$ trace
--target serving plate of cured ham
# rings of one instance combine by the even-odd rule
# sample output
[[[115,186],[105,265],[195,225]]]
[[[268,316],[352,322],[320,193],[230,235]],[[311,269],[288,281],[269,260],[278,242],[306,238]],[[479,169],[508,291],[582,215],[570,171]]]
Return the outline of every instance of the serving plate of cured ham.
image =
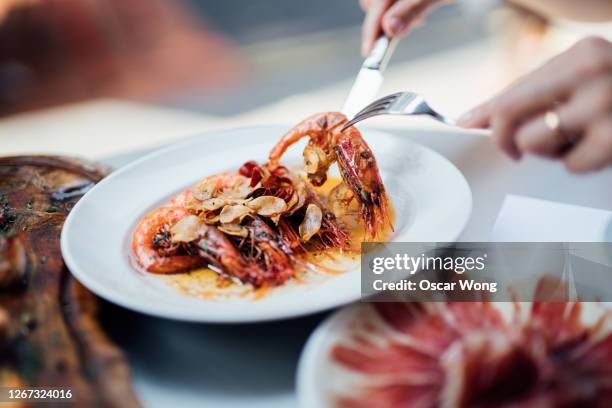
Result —
[[[299,363],[297,386],[301,406],[367,408],[416,407],[517,407],[608,406],[612,392],[612,371],[609,362],[612,357],[612,310],[605,303],[551,300],[535,302],[403,302],[357,303],[334,314],[318,327],[307,342]],[[549,292],[551,281],[543,277],[535,290],[536,294]]]

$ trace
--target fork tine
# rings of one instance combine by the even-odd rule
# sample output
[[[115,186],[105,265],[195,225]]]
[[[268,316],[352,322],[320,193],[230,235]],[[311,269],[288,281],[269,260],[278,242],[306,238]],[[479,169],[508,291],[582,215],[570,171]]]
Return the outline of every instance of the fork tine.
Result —
[[[379,99],[373,102],[360,111],[350,120],[343,125],[341,131],[343,131],[359,122],[372,117],[386,114],[410,116],[417,115],[428,115],[441,122],[451,126],[456,126],[456,120],[441,114],[431,108],[420,94],[412,92],[398,92]]]
[[[368,112],[372,110],[376,105],[377,108],[378,101],[375,101],[356,113],[354,116],[354,118],[355,118]]]
[[[378,99],[377,101],[381,101],[385,100],[396,99],[401,96],[405,92],[398,92],[391,94],[384,97]]]
[[[363,114],[357,115],[343,126],[341,130],[342,131],[346,130],[349,127],[363,120],[367,119],[371,117],[380,115],[384,113],[386,109],[377,109]]]
[[[360,111],[349,121],[342,127],[342,131],[355,124],[359,122],[368,118],[386,113],[388,109],[399,97],[403,95],[403,92],[398,92],[378,99],[369,104],[365,108]]]
[[[370,106],[374,104],[385,102],[391,102],[398,98],[403,93],[399,92],[397,93],[391,94],[380,98],[374,101],[369,105],[367,106]]]
[[[387,104],[391,104],[403,93],[398,92],[378,99],[374,101],[357,113],[354,117],[356,117],[373,109],[381,107]]]
[[[385,109],[392,105],[393,104],[395,100],[388,100],[386,101],[376,101],[372,103],[365,108],[358,112],[355,116],[356,116],[367,113],[371,111],[381,109],[381,108]]]

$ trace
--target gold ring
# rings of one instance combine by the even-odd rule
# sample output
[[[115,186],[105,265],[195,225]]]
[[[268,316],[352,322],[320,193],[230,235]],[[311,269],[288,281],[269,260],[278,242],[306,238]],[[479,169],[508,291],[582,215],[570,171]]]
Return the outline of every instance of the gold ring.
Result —
[[[577,141],[573,138],[568,136],[562,129],[561,124],[560,118],[557,112],[553,110],[550,110],[545,113],[544,118],[544,122],[546,126],[549,130],[553,132],[554,136],[564,145],[572,145]]]
[[[559,132],[560,130],[560,119],[558,114],[554,110],[550,110],[545,113],[544,120],[545,124],[551,131],[555,132]]]

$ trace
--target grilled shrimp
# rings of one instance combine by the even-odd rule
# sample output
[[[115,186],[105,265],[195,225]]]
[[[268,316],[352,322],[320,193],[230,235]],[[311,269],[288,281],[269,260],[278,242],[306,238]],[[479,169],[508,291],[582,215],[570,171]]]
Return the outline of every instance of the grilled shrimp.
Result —
[[[305,206],[313,204],[320,208],[322,212],[322,217],[320,229],[317,234],[319,237],[324,249],[327,248],[335,248],[343,250],[348,250],[350,247],[350,238],[344,226],[339,223],[335,215],[329,210],[326,207],[315,193],[308,189],[306,192]]]
[[[326,182],[328,169],[334,162],[338,164],[343,181],[350,187],[360,207],[360,212],[366,227],[369,238],[375,238],[391,223],[386,194],[378,169],[376,161],[370,149],[358,130],[354,126],[342,131],[342,127],[348,119],[340,113],[328,112],[313,115],[301,122],[284,135],[271,151],[269,155],[269,160],[272,165],[276,164],[287,148],[302,138],[308,136],[310,140],[303,152],[304,159],[308,176],[312,184],[319,186]]]
[[[228,276],[233,276],[246,283],[250,283],[258,287],[262,285],[266,282],[266,271],[262,270],[257,264],[248,262],[224,233],[220,231],[215,227],[210,225],[202,224],[199,230],[199,236],[195,242],[198,254],[210,265],[218,269]]]
[[[328,211],[325,206],[314,192],[306,188],[303,182],[292,179],[291,175],[287,168],[273,163],[263,167],[252,161],[241,167],[240,174],[251,178],[251,186],[257,185],[261,186],[252,192],[251,196],[263,194],[276,196],[284,199],[290,206],[285,216],[290,217],[297,213],[297,216],[304,216],[304,211],[310,204],[314,204],[322,213],[321,221],[316,234],[320,239],[323,249],[332,248],[347,249],[349,245],[348,235],[339,224],[333,214]],[[279,234],[283,243],[288,247],[288,251],[292,251],[297,254],[305,251],[298,229],[285,218],[280,218],[277,223]]]
[[[197,234],[191,242],[177,242],[173,240],[171,229],[181,221],[189,217],[198,218],[184,208],[166,206],[153,211],[143,218],[135,230],[133,241],[133,249],[137,263],[148,272],[163,274],[183,272],[205,265],[213,266],[225,275],[235,277],[244,282],[259,286],[272,279],[255,263],[251,264],[244,258],[226,235],[215,227],[197,221]]]
[[[193,199],[193,192],[191,189],[187,189],[171,198],[169,202],[165,206],[172,207],[183,207]]]
[[[140,221],[133,235],[132,247],[136,262],[148,272],[163,274],[181,272],[196,268],[203,263],[201,257],[185,253],[180,246],[172,242],[170,228],[179,221],[190,214],[186,209],[179,207],[161,207],[149,213]]]
[[[276,284],[281,284],[294,275],[295,271],[290,257],[293,252],[292,248],[261,218],[257,216],[253,216],[248,219],[246,223],[249,234],[250,243],[255,253],[253,255],[262,265],[265,272],[265,279]]]

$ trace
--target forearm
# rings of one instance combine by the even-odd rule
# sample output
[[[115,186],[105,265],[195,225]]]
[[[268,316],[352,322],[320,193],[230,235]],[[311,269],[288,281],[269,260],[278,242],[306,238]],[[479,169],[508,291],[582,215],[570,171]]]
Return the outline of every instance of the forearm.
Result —
[[[608,0],[510,0],[511,2],[547,16],[565,18],[578,21],[591,22],[602,22],[612,20],[612,1]]]

